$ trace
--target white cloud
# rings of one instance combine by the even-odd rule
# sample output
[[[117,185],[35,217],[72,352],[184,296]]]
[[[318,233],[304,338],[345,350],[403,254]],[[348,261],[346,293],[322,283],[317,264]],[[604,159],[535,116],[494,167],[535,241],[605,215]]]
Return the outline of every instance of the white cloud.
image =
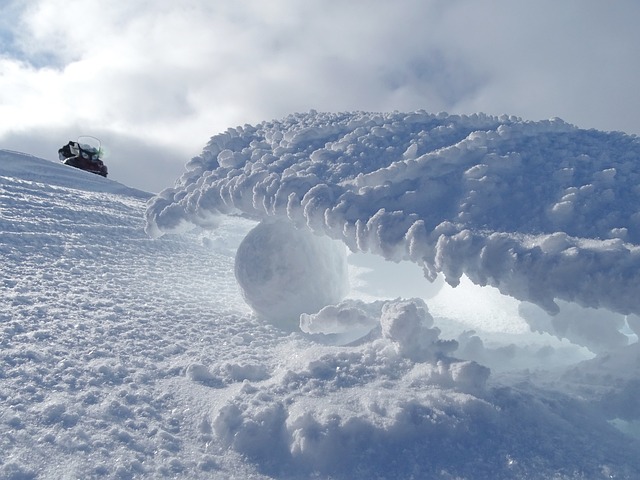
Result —
[[[0,38],[5,46],[0,56],[0,146],[14,149],[16,134],[52,127],[72,132],[80,124],[83,130],[111,132],[116,143],[111,146],[115,156],[119,150],[118,135],[135,136],[139,141],[172,147],[183,156],[175,161],[183,164],[203,146],[209,137],[232,126],[279,118],[296,110],[414,110],[422,108],[432,111],[507,113],[535,119],[559,116],[580,126],[640,133],[636,83],[640,62],[634,51],[640,36],[633,22],[640,7],[628,0],[606,5],[595,2],[555,2],[548,0],[532,3],[419,0],[384,1],[286,0],[233,2],[204,0],[103,2],[96,0],[15,0],[3,8]],[[131,178],[131,183],[144,189],[145,179]]]

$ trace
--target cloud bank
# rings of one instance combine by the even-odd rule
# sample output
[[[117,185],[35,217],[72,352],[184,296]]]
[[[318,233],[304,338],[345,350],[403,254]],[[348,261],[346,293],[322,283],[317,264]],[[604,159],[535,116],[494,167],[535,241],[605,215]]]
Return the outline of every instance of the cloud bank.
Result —
[[[545,0],[525,6],[502,0],[487,6],[471,0],[444,1],[405,0],[391,4],[382,0],[341,2],[335,0],[214,2],[204,0],[104,2],[93,0],[8,0],[3,3],[0,27],[0,138],[3,148],[21,150],[20,137],[29,136],[27,152],[54,159],[58,144],[83,133],[106,136],[114,153],[111,171],[137,188],[144,188],[152,174],[169,181],[174,173],[148,168],[156,156],[130,155],[127,147],[134,145],[141,154],[148,145],[168,147],[176,154],[169,160],[180,166],[205,143],[211,132],[308,110],[412,111],[423,107],[431,111],[507,113],[537,120],[557,115],[583,127],[640,133],[635,79],[640,71],[640,61],[634,50],[640,39],[636,23],[640,7],[634,2],[616,2],[614,6],[573,0],[561,3]],[[137,174],[125,168],[134,158],[139,166]]]

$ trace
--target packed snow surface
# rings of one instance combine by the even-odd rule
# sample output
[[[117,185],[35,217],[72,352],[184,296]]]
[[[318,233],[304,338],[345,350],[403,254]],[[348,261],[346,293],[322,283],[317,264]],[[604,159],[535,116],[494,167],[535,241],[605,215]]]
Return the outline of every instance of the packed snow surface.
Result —
[[[87,478],[290,479],[557,479],[640,478],[640,365],[637,269],[638,140],[623,134],[580,130],[557,120],[535,123],[504,117],[409,114],[310,114],[234,129],[215,137],[172,188],[153,197],[96,175],[15,152],[0,151],[0,479]]]

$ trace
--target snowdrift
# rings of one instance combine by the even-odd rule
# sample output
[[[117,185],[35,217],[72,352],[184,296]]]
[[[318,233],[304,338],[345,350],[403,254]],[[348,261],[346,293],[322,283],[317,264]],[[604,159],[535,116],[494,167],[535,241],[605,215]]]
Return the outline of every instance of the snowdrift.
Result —
[[[479,285],[490,285],[515,298],[537,304],[550,313],[558,313],[557,299],[593,308],[602,307],[621,314],[640,313],[640,248],[640,142],[635,136],[580,129],[557,119],[535,122],[505,116],[429,114],[425,112],[382,114],[356,113],[334,114],[311,112],[253,126],[245,125],[213,137],[200,156],[187,163],[187,171],[174,186],[155,197],[147,212],[147,230],[152,236],[178,231],[189,225],[212,226],[219,214],[240,214],[259,220],[276,218],[342,242],[352,251],[371,252],[393,261],[408,260],[420,265],[429,281],[442,272],[449,284],[456,285],[463,274]]]

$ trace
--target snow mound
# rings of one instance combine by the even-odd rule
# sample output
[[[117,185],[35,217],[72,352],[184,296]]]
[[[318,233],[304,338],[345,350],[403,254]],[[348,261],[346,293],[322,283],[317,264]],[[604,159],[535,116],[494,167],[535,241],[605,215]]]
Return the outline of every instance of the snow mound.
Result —
[[[213,413],[210,424],[217,441],[255,463],[261,472],[274,477],[309,478],[320,475],[324,478],[584,478],[600,478],[607,472],[625,479],[637,474],[638,463],[630,464],[627,459],[635,456],[636,444],[599,417],[584,404],[560,393],[544,392],[524,383],[517,389],[488,384],[489,369],[472,361],[461,361],[450,356],[458,344],[439,340],[439,331],[431,326],[431,318],[422,300],[396,300],[379,304],[380,330],[360,346],[341,347],[307,346],[270,378],[259,383],[244,382],[239,392]],[[566,472],[566,476],[549,474],[550,472]],[[544,436],[539,433],[540,425],[545,425]],[[592,438],[601,439],[595,447]],[[345,305],[341,312],[352,311]],[[317,314],[326,319],[328,313]]]
[[[415,361],[436,361],[445,354],[456,349],[458,344],[454,341],[444,342],[437,340],[441,330],[433,327],[433,319],[429,313],[425,304],[420,305],[416,300],[413,301],[402,301],[385,304],[382,309],[380,323],[383,337],[389,339],[395,344],[399,354]]]
[[[219,214],[241,214],[257,220],[276,218],[343,242],[353,251],[371,252],[393,261],[410,260],[423,268],[426,277],[432,281],[441,271],[450,285],[456,285],[464,273],[476,284],[496,286],[502,293],[539,305],[551,314],[558,311],[555,298],[594,308],[603,307],[622,314],[640,313],[640,295],[636,295],[640,276],[640,142],[635,136],[580,129],[557,119],[533,122],[507,116],[430,114],[422,111],[411,113],[300,113],[281,120],[234,128],[213,137],[200,155],[187,164],[187,170],[172,188],[166,189],[153,199],[147,210],[147,232],[154,236],[177,231],[189,225],[211,226]]]

